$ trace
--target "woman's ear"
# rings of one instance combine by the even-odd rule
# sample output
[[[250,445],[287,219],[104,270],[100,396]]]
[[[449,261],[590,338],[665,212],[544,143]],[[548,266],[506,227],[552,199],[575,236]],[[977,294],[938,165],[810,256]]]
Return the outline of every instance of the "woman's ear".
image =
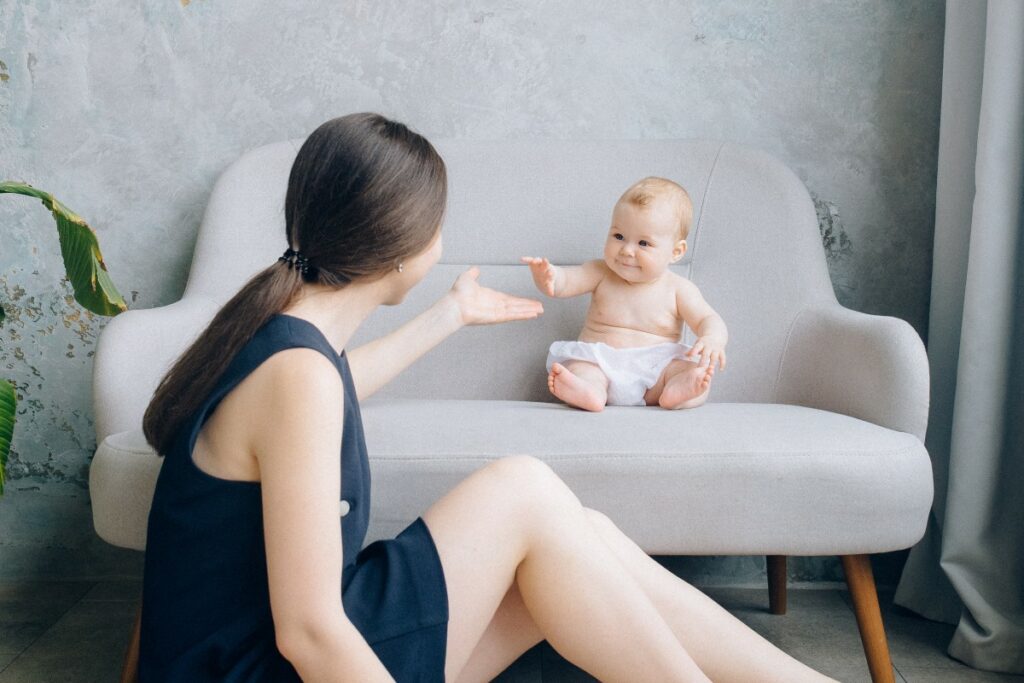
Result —
[[[678,262],[685,254],[687,250],[687,243],[685,239],[677,241],[673,248],[672,257],[672,263]]]

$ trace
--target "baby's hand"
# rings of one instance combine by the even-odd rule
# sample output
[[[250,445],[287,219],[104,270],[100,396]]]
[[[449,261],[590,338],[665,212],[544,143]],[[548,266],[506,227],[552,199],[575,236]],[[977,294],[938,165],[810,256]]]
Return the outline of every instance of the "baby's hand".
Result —
[[[723,371],[726,366],[725,344],[717,337],[709,335],[697,338],[687,355],[692,361],[697,362],[702,366],[708,363],[713,369],[717,362]],[[699,355],[699,359],[695,357]]]
[[[522,257],[521,261],[529,265],[535,283],[539,290],[549,296],[554,296],[555,290],[556,267],[551,264],[547,258],[535,257]]]

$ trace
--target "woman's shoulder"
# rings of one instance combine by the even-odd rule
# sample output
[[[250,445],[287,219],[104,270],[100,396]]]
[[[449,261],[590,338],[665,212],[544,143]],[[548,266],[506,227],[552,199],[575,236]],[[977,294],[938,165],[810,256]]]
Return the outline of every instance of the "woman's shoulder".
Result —
[[[275,411],[293,403],[315,405],[327,402],[344,400],[344,385],[336,363],[322,351],[315,348],[303,346],[294,346],[277,350],[252,371],[250,378],[262,390],[257,392],[265,398],[260,404]]]
[[[257,441],[267,429],[288,429],[293,426],[282,422],[293,413],[302,414],[323,405],[344,405],[345,391],[337,355],[312,324],[288,316],[276,315],[258,330],[245,349],[246,359],[241,359],[242,382],[233,393],[237,415],[246,415]],[[332,411],[340,415],[342,410]]]
[[[277,351],[258,366],[246,380],[249,386],[243,388],[243,410],[249,417],[251,445],[277,443],[283,438],[291,440],[340,431],[343,420],[345,393],[342,379],[335,365],[321,352],[312,348],[296,346]],[[335,410],[324,410],[324,406],[336,406]]]

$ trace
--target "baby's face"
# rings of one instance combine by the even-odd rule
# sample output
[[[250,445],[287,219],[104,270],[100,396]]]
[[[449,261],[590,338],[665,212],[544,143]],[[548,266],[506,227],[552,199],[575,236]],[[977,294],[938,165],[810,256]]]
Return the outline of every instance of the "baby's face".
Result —
[[[630,203],[620,202],[615,206],[604,250],[604,259],[609,268],[625,281],[638,283],[654,281],[664,273],[669,264],[679,260],[685,252],[685,242],[677,238],[678,219],[668,202],[658,201],[646,207],[639,207]]]

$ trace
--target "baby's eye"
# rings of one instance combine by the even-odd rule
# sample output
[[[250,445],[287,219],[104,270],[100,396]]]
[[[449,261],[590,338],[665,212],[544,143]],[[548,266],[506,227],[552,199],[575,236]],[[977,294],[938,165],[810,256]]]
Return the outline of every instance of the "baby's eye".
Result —
[[[615,239],[620,241],[623,240],[623,237],[621,233],[615,233],[613,236]]]
[[[646,240],[640,240],[639,244],[640,244],[641,247],[645,247],[650,245],[649,244]]]

